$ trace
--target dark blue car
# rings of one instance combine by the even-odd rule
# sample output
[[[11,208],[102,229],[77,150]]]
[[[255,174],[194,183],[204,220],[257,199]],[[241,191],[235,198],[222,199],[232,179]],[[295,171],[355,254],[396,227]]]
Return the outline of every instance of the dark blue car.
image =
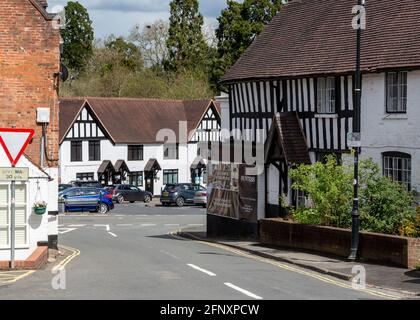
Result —
[[[65,212],[83,212],[87,211],[92,212],[97,212],[103,214],[107,213],[114,208],[114,204],[112,199],[113,195],[106,190],[97,188],[71,188],[59,193],[59,202],[63,203]]]

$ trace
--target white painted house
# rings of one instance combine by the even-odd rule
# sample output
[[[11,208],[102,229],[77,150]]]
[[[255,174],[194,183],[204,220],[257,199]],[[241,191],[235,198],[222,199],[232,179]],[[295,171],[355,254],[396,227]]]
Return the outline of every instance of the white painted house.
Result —
[[[206,184],[206,161],[201,156],[200,143],[219,141],[220,123],[219,105],[210,100],[192,100],[194,101],[101,98],[78,98],[76,99],[63,99],[60,104],[60,182],[64,184],[77,180],[98,180],[104,185],[124,183],[141,187],[157,196],[166,183],[189,183]],[[173,138],[168,142],[169,137]]]
[[[327,154],[335,154],[344,160],[352,158],[346,137],[352,132],[356,114],[354,107],[356,52],[356,31],[352,28],[354,0],[327,0],[319,1],[303,0],[288,2],[223,78],[222,82],[227,88],[227,95],[217,99],[221,104],[222,128],[254,131],[250,139],[256,141],[257,130],[263,130],[262,141],[265,145],[265,174],[258,177],[259,199],[258,218],[275,217],[283,213],[278,197],[285,196],[291,204],[306,200],[291,189],[287,171],[295,164],[319,161]],[[362,141],[361,156],[373,158],[381,167],[383,174],[406,185],[409,190],[420,191],[420,7],[417,0],[409,0],[397,3],[391,0],[368,0],[366,4],[366,28],[362,33],[361,67],[362,71],[361,137]],[[238,222],[233,228],[244,223]]]

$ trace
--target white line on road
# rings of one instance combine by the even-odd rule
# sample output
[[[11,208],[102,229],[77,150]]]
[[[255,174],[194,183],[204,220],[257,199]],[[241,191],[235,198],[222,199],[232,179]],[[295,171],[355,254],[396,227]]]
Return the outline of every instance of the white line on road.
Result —
[[[156,226],[156,224],[141,224],[141,227],[149,227]]]
[[[165,224],[165,226],[172,227],[176,226],[180,226],[180,224]]]
[[[65,234],[71,232],[75,230],[77,230],[77,228],[63,228],[60,230],[58,230],[58,233],[61,234]]]
[[[68,227],[73,228],[85,227],[87,225],[83,224],[85,225],[68,225]]]
[[[111,232],[108,232],[111,236],[116,237],[117,237],[117,235]]]
[[[94,225],[94,227],[104,227],[107,229],[105,230],[109,232],[110,230],[110,226],[108,225]]]
[[[203,224],[189,224],[187,225],[191,227],[196,226],[200,226],[200,227],[205,225]]]
[[[252,293],[246,290],[234,285],[230,283],[224,283],[225,285],[250,297],[258,300],[262,300],[263,298]]]
[[[117,224],[118,227],[124,227],[133,226],[133,224]]]
[[[194,269],[204,273],[208,275],[213,277],[217,275],[215,274],[214,273],[204,269],[192,264],[186,264],[190,267]]]
[[[162,250],[161,252],[177,260],[181,260],[182,259],[166,251]]]

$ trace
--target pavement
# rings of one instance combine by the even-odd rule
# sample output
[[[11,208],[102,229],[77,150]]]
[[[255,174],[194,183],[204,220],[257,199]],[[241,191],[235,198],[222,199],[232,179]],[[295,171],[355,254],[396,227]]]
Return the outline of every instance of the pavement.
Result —
[[[420,297],[420,270],[414,270],[362,262],[350,262],[335,256],[327,255],[321,255],[311,252],[265,245],[255,241],[246,241],[235,239],[224,239],[208,238],[204,229],[196,228],[187,228],[179,232],[179,234],[189,238],[221,244],[266,258],[291,264],[344,280],[351,281],[356,274],[359,266],[362,266],[365,271],[367,284],[372,288],[379,288],[399,292],[416,297]]]
[[[30,274],[24,278],[0,287],[0,299],[17,300],[57,300],[61,299],[94,300],[209,300],[367,300],[409,299],[413,298],[402,293],[372,288],[355,288],[350,281],[337,278],[291,264],[269,259],[221,244],[182,237],[176,234],[178,230],[189,229],[205,230],[206,210],[194,206],[182,208],[148,207],[142,203],[119,205],[108,215],[74,214],[59,217],[59,245],[70,250],[66,255],[44,269]]]

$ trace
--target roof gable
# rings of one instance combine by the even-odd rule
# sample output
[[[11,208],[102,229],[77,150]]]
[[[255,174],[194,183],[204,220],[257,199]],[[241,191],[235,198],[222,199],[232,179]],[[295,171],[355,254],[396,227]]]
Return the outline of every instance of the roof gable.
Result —
[[[54,15],[50,14],[46,11],[46,9],[48,5],[46,0],[28,0],[41,14],[45,19],[45,20],[50,21],[52,20]]]
[[[357,2],[353,0],[302,0],[290,2],[282,7],[280,11],[237,62],[222,79],[223,83],[256,79],[291,77],[337,73],[347,73],[355,71],[356,51],[356,32],[352,27],[352,8]],[[420,6],[418,0],[368,0],[366,4],[367,27],[362,36],[362,70],[372,72],[390,68],[420,68],[420,39],[419,35],[420,25]]]

